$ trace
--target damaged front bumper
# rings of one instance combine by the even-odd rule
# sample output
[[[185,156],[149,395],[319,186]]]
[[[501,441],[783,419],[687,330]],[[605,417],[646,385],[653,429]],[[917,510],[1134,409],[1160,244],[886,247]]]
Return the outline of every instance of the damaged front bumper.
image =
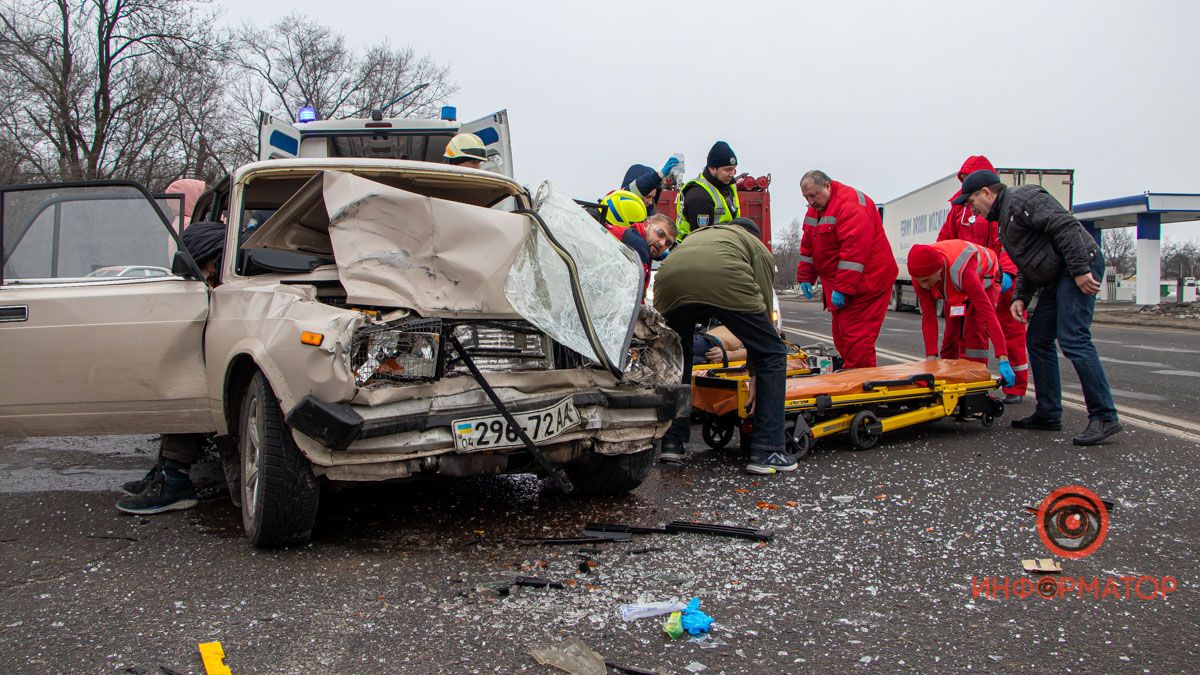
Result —
[[[525,448],[515,447],[488,451],[459,449],[455,444],[451,424],[456,420],[497,414],[496,408],[486,401],[434,410],[404,411],[411,406],[402,401],[373,406],[326,402],[310,395],[303,398],[285,417],[301,448],[313,463],[316,472],[335,480],[373,480],[404,477],[420,471],[431,471],[445,475],[470,475],[507,472],[515,469],[514,456],[528,456]],[[582,419],[581,424],[540,446],[556,465],[566,464],[588,451],[611,456],[649,449],[665,432],[674,418],[688,414],[690,403],[690,387],[681,383],[633,389],[596,387],[585,390],[556,391],[505,399],[506,406],[514,415],[552,406],[569,396]]]

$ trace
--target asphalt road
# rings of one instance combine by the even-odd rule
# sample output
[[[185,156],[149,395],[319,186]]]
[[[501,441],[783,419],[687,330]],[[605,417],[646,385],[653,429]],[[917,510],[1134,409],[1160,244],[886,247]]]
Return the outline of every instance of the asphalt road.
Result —
[[[0,655],[6,672],[204,672],[195,645],[218,639],[234,672],[554,672],[531,659],[530,646],[576,636],[614,662],[673,673],[851,671],[910,672],[1015,671],[1192,672],[1200,655],[1200,515],[1194,495],[1200,472],[1197,441],[1181,426],[1195,409],[1194,376],[1152,372],[1197,369],[1197,334],[1130,328],[1096,327],[1105,358],[1139,363],[1106,362],[1124,414],[1126,404],[1174,420],[1158,431],[1140,417],[1113,444],[1086,450],[1069,445],[1069,436],[1085,422],[1078,407],[1067,408],[1064,433],[1040,433],[944,421],[890,435],[876,451],[853,452],[840,439],[827,440],[793,475],[748,477],[736,452],[696,451],[684,467],[657,466],[643,486],[627,496],[600,499],[558,495],[534,477],[509,477],[383,486],[327,495],[312,544],[281,551],[256,551],[241,537],[239,514],[215,488],[196,510],[143,519],[117,514],[114,486],[143,472],[152,460],[154,440],[146,437],[18,439],[0,441]],[[1048,557],[1025,505],[1037,505],[1056,487],[1081,484],[1114,501],[1107,537],[1095,554],[1063,562],[1063,577],[1091,579],[1174,577],[1175,591],[1147,600],[1123,589],[1119,597],[1016,597],[1023,558]],[[655,526],[678,518],[768,528],[777,536],[768,544],[695,535],[646,535],[631,542],[584,546],[523,545],[520,539],[575,535],[588,520]],[[666,640],[657,618],[622,622],[618,606],[629,602],[692,598],[717,621],[708,641]],[[892,315],[880,348],[903,355],[920,353],[915,315]],[[784,302],[789,328],[820,335],[829,326],[813,304]],[[972,597],[973,580],[1008,577],[1010,597]],[[502,588],[519,573],[563,582],[563,589]]]

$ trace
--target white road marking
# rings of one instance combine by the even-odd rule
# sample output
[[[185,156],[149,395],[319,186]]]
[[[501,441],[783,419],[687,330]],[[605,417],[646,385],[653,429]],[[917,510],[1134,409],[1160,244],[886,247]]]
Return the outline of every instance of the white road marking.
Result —
[[[1152,401],[1156,402],[1167,401],[1167,397],[1154,394],[1150,394],[1121,389],[1115,388],[1110,388],[1111,393],[1115,396],[1140,400]]]
[[[1169,366],[1163,363],[1153,362],[1134,361],[1118,359],[1104,356],[1099,356],[1100,360],[1105,362],[1149,368],[1165,368]]]
[[[1200,444],[1200,424],[1186,420],[1126,406],[1121,406],[1118,410],[1122,422],[1140,428],[1165,434],[1179,439]],[[909,362],[921,360],[920,356],[897,352],[877,347],[876,351],[878,355],[897,362]],[[1085,401],[1081,395],[1063,392],[1062,397],[1063,406],[1077,410],[1086,411]],[[832,336],[789,328],[784,328],[785,331],[832,343]],[[1034,385],[1030,384],[1028,391],[1031,396],[1035,393]]]
[[[1151,372],[1157,374],[1170,375],[1192,377],[1200,377],[1200,372],[1180,370],[1156,370]]]

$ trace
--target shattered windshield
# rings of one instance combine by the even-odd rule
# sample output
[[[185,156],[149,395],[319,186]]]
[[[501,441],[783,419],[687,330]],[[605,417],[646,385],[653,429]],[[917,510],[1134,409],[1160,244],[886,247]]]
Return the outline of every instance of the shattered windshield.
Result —
[[[540,186],[535,199],[535,209],[545,226],[535,228],[519,251],[506,281],[505,294],[514,309],[533,324],[567,347],[612,369],[623,370],[642,291],[642,268],[630,251],[568,197],[547,181]],[[563,255],[568,257],[577,272],[573,276]]]

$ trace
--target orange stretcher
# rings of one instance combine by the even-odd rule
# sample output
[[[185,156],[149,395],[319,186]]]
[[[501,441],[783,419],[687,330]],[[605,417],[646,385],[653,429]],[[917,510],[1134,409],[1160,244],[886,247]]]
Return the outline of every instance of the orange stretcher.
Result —
[[[785,429],[790,450],[799,457],[809,453],[817,439],[847,431],[852,446],[860,451],[874,447],[885,432],[948,417],[964,420],[975,419],[990,427],[1003,412],[1003,403],[987,395],[1000,386],[1000,379],[993,377],[984,364],[958,359],[934,359],[881,367],[857,369],[821,374],[809,368],[807,359],[790,358],[785,399]],[[696,367],[692,379],[692,405],[694,414],[703,425],[703,438],[709,446],[719,450],[730,442],[734,428],[740,429],[744,448],[752,431],[752,420],[745,410],[751,380],[743,362],[725,367]]]

